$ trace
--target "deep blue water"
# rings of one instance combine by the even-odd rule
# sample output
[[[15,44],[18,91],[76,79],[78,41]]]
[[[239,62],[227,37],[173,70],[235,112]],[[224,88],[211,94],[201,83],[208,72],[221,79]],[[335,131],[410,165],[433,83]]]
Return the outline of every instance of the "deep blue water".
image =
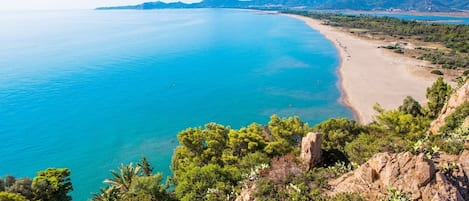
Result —
[[[110,176],[109,170],[117,168],[120,163],[137,162],[143,154],[147,156],[156,170],[168,175],[172,152],[177,145],[177,133],[188,127],[197,127],[212,121],[231,125],[236,128],[253,122],[266,123],[270,115],[275,113],[283,116],[298,115],[311,125],[331,117],[351,117],[350,111],[338,102],[340,94],[336,84],[338,80],[336,72],[339,61],[338,53],[332,44],[319,34],[300,21],[283,16],[264,14],[254,11],[205,9],[192,10],[110,11],[66,11],[0,12],[0,151],[0,175],[12,174],[19,177],[26,176],[33,177],[36,171],[51,167],[67,167],[71,169],[74,187],[73,200],[84,200],[103,186],[102,180]]]
[[[432,23],[436,23],[455,24],[469,24],[469,17],[465,17],[445,16],[428,16],[412,15],[392,14],[372,14],[375,16],[386,16],[393,17],[401,19],[410,20],[415,20],[427,22]]]

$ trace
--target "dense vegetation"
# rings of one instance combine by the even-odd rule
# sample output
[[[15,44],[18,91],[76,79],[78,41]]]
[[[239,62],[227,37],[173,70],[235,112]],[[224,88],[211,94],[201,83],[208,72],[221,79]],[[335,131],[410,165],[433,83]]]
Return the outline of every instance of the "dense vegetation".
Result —
[[[368,33],[374,35],[385,35],[400,39],[408,39],[426,42],[430,42],[439,43],[445,46],[449,50],[421,47],[417,47],[411,51],[418,55],[417,58],[427,60],[434,64],[438,64],[445,68],[469,68],[469,25],[453,25],[447,24],[419,22],[414,20],[406,20],[390,17],[380,17],[364,15],[350,15],[330,14],[313,12],[288,10],[283,12],[301,15],[323,20],[326,25],[343,27],[351,29],[359,29],[364,30]],[[394,49],[399,53],[403,53],[410,49],[404,49],[398,44],[390,46],[386,46],[383,48]]]
[[[38,172],[36,177],[32,180],[26,177],[18,179],[9,174],[4,179],[0,178],[0,201],[21,201],[25,200],[44,201],[68,201],[72,200],[71,196],[68,193],[73,190],[72,184],[70,178],[70,170],[63,168],[51,168]]]
[[[428,131],[430,122],[436,118],[453,89],[440,78],[427,90],[428,106],[423,106],[411,97],[404,99],[401,106],[393,110],[385,110],[378,105],[374,108],[378,112],[375,122],[368,125],[361,125],[350,119],[330,119],[311,127],[296,117],[283,118],[273,115],[265,126],[255,123],[239,129],[235,129],[214,123],[209,123],[202,127],[185,129],[178,134],[179,145],[175,150],[172,161],[173,176],[164,183],[162,173],[153,174],[153,169],[144,156],[138,164],[121,165],[117,170],[111,171],[112,177],[103,181],[107,186],[96,193],[92,200],[99,201],[163,201],[180,200],[184,201],[201,200],[234,200],[243,189],[251,190],[253,195],[259,200],[364,200],[359,194],[347,193],[329,197],[322,192],[329,188],[328,181],[352,170],[375,154],[381,152],[397,152],[410,151],[414,153],[424,153],[431,158],[439,151],[456,154],[467,148],[465,143],[469,136],[469,129],[460,125],[469,115],[469,102],[458,107],[456,112],[446,119],[446,124],[441,130],[439,135],[430,135]],[[9,176],[0,180],[0,200],[22,201],[27,200],[72,200],[68,193],[73,189],[69,177],[71,172],[67,169],[48,169],[39,172],[33,180],[27,178],[19,179]],[[305,168],[299,157],[301,138],[311,131],[317,131],[323,134],[321,149],[325,158],[320,165],[309,170]],[[389,189],[389,201],[407,196],[393,189]]]

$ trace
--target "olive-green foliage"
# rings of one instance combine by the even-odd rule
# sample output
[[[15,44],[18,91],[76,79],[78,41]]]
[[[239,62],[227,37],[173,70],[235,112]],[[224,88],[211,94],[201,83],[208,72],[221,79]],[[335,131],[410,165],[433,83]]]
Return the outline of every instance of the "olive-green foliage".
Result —
[[[254,123],[245,128],[242,128],[238,130],[231,129],[228,134],[228,142],[227,146],[229,147],[230,154],[236,158],[243,157],[249,154],[259,150],[263,150],[267,143],[264,138],[264,131],[261,125]]]
[[[226,196],[230,194],[233,185],[237,184],[232,178],[231,172],[228,171],[215,164],[210,164],[200,167],[196,166],[190,167],[186,173],[181,175],[178,179],[178,182],[176,186],[176,195],[181,201],[204,200],[225,200]]]
[[[33,180],[32,184],[34,191],[34,199],[38,201],[68,201],[73,199],[68,193],[73,190],[73,189],[70,177],[70,170],[66,168],[49,168],[45,170],[38,172],[36,177]]]
[[[22,195],[26,198],[30,200],[32,200],[34,196],[32,187],[32,183],[31,179],[27,178],[17,179],[13,185],[9,187],[8,192],[21,194]]]
[[[460,154],[465,148],[469,148],[465,146],[466,141],[469,137],[469,128],[465,127],[461,127],[452,131],[442,133],[439,135],[433,135],[429,136],[429,138],[425,140],[423,140],[423,148],[428,148],[426,149],[434,148],[438,148],[438,150],[451,154]]]
[[[303,172],[288,179],[287,183],[279,185],[277,184],[268,177],[264,177],[260,179],[256,182],[256,190],[254,194],[257,200],[263,201],[272,200],[298,200],[302,201],[319,200],[330,200],[330,198],[322,194],[322,189],[328,188],[328,180],[339,176],[343,174],[338,172],[331,168],[321,168],[314,168],[308,172]]]
[[[261,164],[268,164],[271,158],[291,153],[299,153],[299,148],[298,144],[309,129],[308,125],[304,123],[297,117],[283,118],[273,115],[270,120],[267,127],[255,123],[243,128],[237,130],[214,123],[209,123],[203,128],[190,128],[180,132],[177,136],[181,145],[177,147],[173,156],[172,167],[174,174],[175,190],[177,198],[182,200],[219,199],[227,199],[233,196],[237,183],[244,179],[244,175],[250,173],[252,169]]]
[[[353,140],[358,137],[359,134],[365,131],[364,127],[358,124],[353,120],[342,118],[337,119],[330,119],[320,123],[313,128],[313,130],[321,132],[323,135],[321,148],[328,151],[333,150],[338,150],[342,152],[345,150],[345,145]]]
[[[444,73],[440,70],[432,70],[431,73],[433,74],[440,75],[444,75]]]
[[[120,201],[122,196],[121,190],[116,187],[111,185],[106,188],[102,188],[100,189],[100,193],[95,193],[93,198],[90,200],[95,201]]]
[[[208,123],[204,129],[200,128],[190,128],[183,131],[178,134],[178,138],[181,145],[177,148],[173,157],[173,162],[172,167],[176,176],[178,176],[179,171],[186,172],[183,170],[191,164],[203,165],[210,164],[217,164],[221,165],[223,163],[222,158],[223,152],[227,145],[228,135],[230,128],[214,123]]]
[[[123,200],[147,201],[168,201],[173,200],[169,195],[166,190],[167,190],[169,185],[161,185],[163,178],[162,174],[158,173],[153,175],[136,177],[133,181],[129,190]]]
[[[415,117],[411,114],[407,114],[407,113],[400,110],[391,110],[387,111],[380,107],[379,105],[375,105],[375,110],[379,113],[376,117],[376,124],[370,125],[384,133],[401,136],[407,139],[411,139],[412,140],[420,137],[425,134],[430,124],[430,120],[424,117],[419,116]],[[403,108],[407,106],[401,106]]]
[[[19,194],[15,193],[5,192],[0,192],[0,201],[27,201],[27,199],[23,196]]]
[[[416,117],[423,116],[424,112],[422,107],[419,102],[418,102],[410,96],[408,96],[403,100],[403,104],[402,105],[398,107],[398,110],[406,114],[410,114],[414,117]]]
[[[406,193],[403,191],[395,189],[392,187],[387,187],[388,195],[385,200],[386,201],[410,201],[412,200],[409,195],[410,194]]]
[[[325,200],[332,201],[367,201],[357,193],[340,193],[328,198]]]
[[[404,140],[401,136],[384,134],[361,134],[357,139],[346,145],[345,151],[350,161],[359,164],[363,164],[375,154],[382,152],[393,152],[393,153],[405,151],[410,150],[410,146],[408,141]]]
[[[461,126],[465,119],[469,117],[469,99],[468,102],[465,103],[457,107],[454,112],[449,115],[445,120],[445,124],[442,128],[441,126],[440,132],[441,132],[445,133],[454,131],[457,128]]]
[[[152,175],[153,169],[149,163],[146,157],[144,156],[142,156],[141,161],[136,165],[138,166],[142,169],[143,173],[145,176],[149,176]]]
[[[286,200],[297,200],[301,201],[318,200],[321,196],[321,189],[315,185],[311,186],[309,184],[317,181],[310,181],[310,178],[306,177],[308,175],[303,175],[300,177],[296,177],[292,179],[296,179],[290,183],[286,185],[277,185],[272,181],[266,178],[259,179],[256,183],[256,190],[254,194],[256,200],[263,201]]]
[[[443,44],[452,51],[448,52],[444,52],[440,50],[425,50],[429,53],[424,54],[421,58],[436,64],[440,64],[444,67],[451,68],[461,67],[465,68],[469,68],[469,57],[468,53],[469,49],[469,25],[432,24],[420,22],[413,20],[406,20],[390,17],[380,17],[365,15],[348,15],[332,14],[292,10],[288,10],[283,12],[301,15],[323,20],[326,25],[337,26],[356,29],[366,29],[368,33],[375,34],[385,34],[393,37],[408,38],[415,38],[427,42],[435,42]]]
[[[0,177],[0,192],[6,191],[5,190],[5,183],[2,177]]]
[[[250,153],[244,157],[238,162],[238,166],[243,174],[249,173],[253,168],[261,164],[270,164],[268,163],[272,160],[264,153],[260,152],[253,152],[255,153]]]
[[[261,178],[256,184],[256,190],[254,194],[257,200],[261,201],[276,200],[280,200],[278,192],[276,188],[276,185],[271,181],[265,178]]]
[[[115,170],[111,170],[111,174],[113,175],[113,178],[104,180],[104,183],[111,185],[115,187],[121,191],[123,193],[129,191],[131,185],[133,180],[138,176],[141,174],[141,170],[140,166],[135,166],[131,163],[128,165],[121,164],[120,168],[116,172]]]
[[[358,138],[349,143],[346,144],[345,149],[346,154],[349,160],[356,163],[361,164],[365,162],[375,154],[381,152],[399,152],[411,150],[412,141],[415,141],[425,135],[428,130],[431,121],[423,115],[423,110],[419,103],[410,97],[407,97],[398,109],[386,111],[378,105],[375,105],[375,110],[379,113],[376,117],[376,122],[368,126],[368,133],[361,133]]]
[[[439,77],[432,85],[432,86],[427,89],[427,93],[426,96],[428,100],[429,116],[431,118],[436,118],[439,114],[444,105],[449,97],[452,91],[451,86],[444,81],[443,78]]]
[[[8,188],[14,184],[16,180],[14,176],[10,175],[7,175],[5,178],[5,187]]]
[[[457,78],[456,77],[457,86],[458,88],[463,86],[465,83],[469,81],[469,75],[465,75],[461,76]],[[467,70],[468,72],[469,74],[469,70]]]
[[[306,134],[309,129],[308,125],[302,122],[297,116],[284,119],[279,118],[277,115],[273,115],[270,119],[268,126],[270,133],[268,133],[270,136],[267,145],[264,149],[265,152],[271,156],[279,156],[284,155],[293,151],[301,141],[301,138]]]
[[[111,173],[114,177],[103,181],[108,185],[105,189],[100,189],[100,193],[94,194],[93,201],[167,201],[174,200],[172,196],[167,191],[170,183],[162,184],[163,177],[161,173],[153,174],[151,172],[151,166],[144,156],[141,161],[141,162],[135,166],[131,163],[127,165],[122,164],[118,170],[112,170]]]

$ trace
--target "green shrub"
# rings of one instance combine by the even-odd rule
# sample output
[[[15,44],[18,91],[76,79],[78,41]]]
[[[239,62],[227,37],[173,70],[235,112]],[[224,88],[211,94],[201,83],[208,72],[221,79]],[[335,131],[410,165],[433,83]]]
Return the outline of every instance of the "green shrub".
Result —
[[[457,128],[461,126],[465,119],[469,117],[469,101],[457,107],[454,112],[449,115],[445,120],[445,124],[444,126],[440,128],[440,132],[444,132],[442,133],[454,131]]]
[[[428,117],[431,118],[436,118],[440,112],[449,97],[452,92],[452,90],[451,86],[444,81],[442,77],[439,77],[432,85],[431,87],[427,88],[427,92],[426,96],[428,100],[428,104],[429,112]]]
[[[345,148],[346,153],[350,161],[359,164],[363,164],[368,160],[374,155],[381,152],[388,152],[395,153],[410,150],[409,142],[405,140],[399,136],[387,134],[360,134],[359,137],[350,143],[347,144]]]
[[[394,189],[393,187],[389,187],[387,188],[388,194],[385,200],[386,201],[411,201],[409,194],[404,192],[401,190]]]
[[[23,196],[19,194],[15,193],[5,192],[0,192],[0,200],[3,201],[27,201],[27,199]]]
[[[436,135],[430,136],[428,144],[428,147],[437,147],[442,151],[450,154],[454,154],[456,155],[461,153],[465,147],[465,143],[469,138],[468,139],[469,133],[469,129],[467,128],[459,128],[455,130],[447,133],[444,133],[440,135]]]
[[[420,104],[419,102],[418,102],[410,96],[408,96],[403,100],[403,104],[402,105],[398,107],[398,110],[405,113],[406,114],[410,114],[414,117],[424,116],[423,115],[423,109]]]
[[[340,193],[336,195],[327,199],[327,200],[332,201],[367,201],[357,193]]]
[[[395,53],[404,54],[404,50],[400,48],[398,49],[397,49],[394,51]]]
[[[433,74],[440,75],[444,75],[444,73],[442,71],[438,70],[432,70],[431,73]]]
[[[469,74],[469,70],[465,70],[463,73],[464,76],[468,76]]]
[[[323,134],[321,148],[328,151],[331,150],[338,150],[342,152],[344,151],[346,143],[348,143],[357,138],[357,136],[365,130],[364,127],[358,124],[353,120],[342,118],[337,119],[330,119],[320,123],[313,128],[313,130],[321,132]]]

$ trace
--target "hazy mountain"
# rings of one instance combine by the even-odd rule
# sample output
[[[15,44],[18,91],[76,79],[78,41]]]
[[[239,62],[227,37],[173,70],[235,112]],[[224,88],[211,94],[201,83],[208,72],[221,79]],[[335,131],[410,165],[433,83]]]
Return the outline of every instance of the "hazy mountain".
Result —
[[[328,0],[323,4],[319,5],[318,8],[329,9],[341,9],[364,10],[384,10],[397,9],[405,11],[409,11],[413,10],[418,11],[451,11],[462,10],[462,8],[454,9],[449,6],[442,3],[440,3],[446,0]],[[465,0],[452,0],[462,2]]]
[[[469,10],[469,0],[204,0],[199,3],[187,4],[178,2],[178,3],[149,2],[138,5],[117,7],[97,8],[100,9],[151,9],[174,8],[201,8],[205,7],[212,8],[278,8],[301,7],[316,9],[339,9],[362,10],[390,10],[415,11],[426,11],[435,12]]]

